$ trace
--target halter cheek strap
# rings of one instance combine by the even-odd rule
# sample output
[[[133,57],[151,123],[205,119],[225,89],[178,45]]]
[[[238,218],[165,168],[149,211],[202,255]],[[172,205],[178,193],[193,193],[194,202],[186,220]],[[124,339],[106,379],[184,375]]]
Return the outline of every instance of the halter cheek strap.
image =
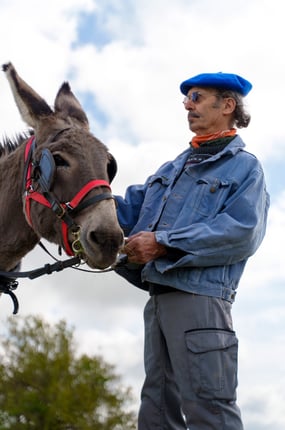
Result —
[[[80,204],[82,200],[92,189],[97,188],[102,186],[107,187],[111,190],[110,186],[108,182],[104,180],[92,180],[82,187],[82,189],[75,195],[71,201],[66,203],[62,203],[61,206],[63,210],[64,215],[60,217],[62,220],[62,233],[65,251],[70,256],[74,255],[74,248],[71,248],[68,238],[68,228],[76,225],[73,220],[68,214],[70,213],[74,216],[82,210],[90,205],[105,199],[110,199],[114,197],[109,193],[103,193],[95,196]],[[76,238],[76,242],[78,242],[78,238]]]
[[[74,232],[78,234],[79,228],[74,221],[72,217],[79,213],[83,209],[102,200],[114,198],[111,193],[103,193],[94,196],[85,201],[81,202],[87,194],[93,189],[100,187],[106,187],[111,190],[110,185],[107,181],[100,179],[96,180],[92,180],[83,186],[80,191],[76,194],[70,202],[60,203],[56,197],[47,190],[42,194],[34,190],[32,184],[32,154],[35,147],[35,138],[31,137],[26,144],[25,153],[24,193],[25,197],[25,212],[29,224],[32,228],[31,209],[31,201],[33,200],[53,210],[58,217],[62,220],[62,234],[64,246],[67,255],[71,256],[75,255],[74,249],[70,246],[68,238],[68,229],[73,226]],[[75,242],[79,243],[79,238],[77,237]]]

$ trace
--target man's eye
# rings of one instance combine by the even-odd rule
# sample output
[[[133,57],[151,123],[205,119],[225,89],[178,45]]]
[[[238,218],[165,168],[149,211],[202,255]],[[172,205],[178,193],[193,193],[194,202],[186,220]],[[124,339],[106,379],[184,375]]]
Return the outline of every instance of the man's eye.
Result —
[[[191,95],[191,101],[194,102],[198,102],[200,97],[200,94],[197,92],[193,92]]]

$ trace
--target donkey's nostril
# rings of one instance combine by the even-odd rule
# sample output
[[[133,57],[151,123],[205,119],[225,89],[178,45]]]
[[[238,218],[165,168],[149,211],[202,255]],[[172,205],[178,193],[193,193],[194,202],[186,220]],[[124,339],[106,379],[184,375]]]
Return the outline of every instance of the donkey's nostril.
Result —
[[[102,234],[99,234],[94,231],[93,230],[90,234],[90,238],[92,242],[99,245],[100,243],[104,243],[101,241],[104,241],[104,238]]]

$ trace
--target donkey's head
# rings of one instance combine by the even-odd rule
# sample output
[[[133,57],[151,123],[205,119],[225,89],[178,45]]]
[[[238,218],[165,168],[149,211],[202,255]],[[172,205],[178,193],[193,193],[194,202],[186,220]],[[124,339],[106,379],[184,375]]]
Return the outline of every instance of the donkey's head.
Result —
[[[90,133],[88,120],[79,102],[72,93],[68,82],[62,85],[56,97],[53,109],[30,87],[20,78],[12,64],[9,63],[3,66],[10,84],[18,108],[23,119],[34,131],[34,138],[30,142],[31,146],[26,148],[26,154],[24,188],[24,210],[27,221],[40,239],[42,237],[63,247],[69,255],[77,254],[85,260],[91,268],[106,268],[114,262],[123,240],[123,234],[117,221],[115,203],[110,190],[110,184],[116,172],[116,162],[105,146]]]

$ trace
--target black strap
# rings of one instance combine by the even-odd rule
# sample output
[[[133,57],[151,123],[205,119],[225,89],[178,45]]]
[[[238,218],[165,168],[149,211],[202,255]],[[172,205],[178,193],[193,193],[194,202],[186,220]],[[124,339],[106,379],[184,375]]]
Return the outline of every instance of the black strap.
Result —
[[[76,265],[80,264],[80,260],[81,261],[79,257],[73,257],[71,258],[66,260],[60,261],[58,261],[52,264],[46,264],[42,267],[30,271],[22,272],[6,272],[0,271],[0,277],[11,278],[25,278],[34,279],[45,274],[50,274],[54,272],[58,272],[66,268]]]
[[[10,296],[13,302],[14,307],[13,314],[17,314],[19,308],[19,304],[16,296],[13,291],[14,290],[17,288],[18,284],[18,282],[13,279],[11,279],[4,277],[0,277],[0,293],[2,293],[6,294]]]
[[[101,193],[103,194],[96,195],[82,202],[72,210],[71,208],[69,212],[74,216],[79,212],[91,205],[96,203],[102,200],[113,199],[114,199],[114,196],[112,194],[108,193]]]
[[[74,221],[70,215],[69,216],[68,212],[61,204],[53,194],[48,192],[44,192],[43,194],[47,201],[50,203],[52,211],[56,214],[58,218],[59,218],[65,222],[69,228],[75,225]]]
[[[54,272],[58,272],[64,269],[75,265],[80,264],[80,257],[74,257],[67,260],[62,261],[58,261],[53,264],[45,264],[43,267],[29,271],[23,272],[4,272],[0,271],[0,293],[8,294],[11,298],[13,302],[14,307],[13,314],[17,314],[19,308],[19,304],[16,296],[13,291],[18,287],[18,283],[14,278],[25,278],[34,279],[41,276],[46,274],[50,274]]]

